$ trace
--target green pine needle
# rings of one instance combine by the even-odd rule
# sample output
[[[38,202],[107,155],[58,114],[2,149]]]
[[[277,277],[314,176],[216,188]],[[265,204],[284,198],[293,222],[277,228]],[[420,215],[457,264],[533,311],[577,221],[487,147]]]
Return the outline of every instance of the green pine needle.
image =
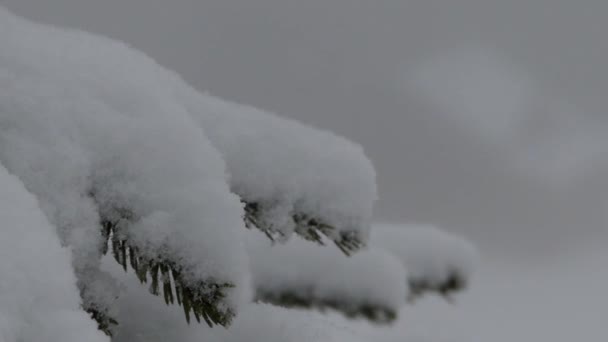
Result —
[[[185,282],[182,273],[182,267],[170,260],[162,259],[149,259],[141,255],[136,247],[132,246],[127,239],[118,231],[116,222],[104,221],[102,225],[102,235],[106,240],[101,249],[104,254],[108,252],[108,245],[110,245],[112,254],[117,263],[122,266],[125,271],[131,267],[142,284],[149,283],[149,290],[151,294],[158,296],[162,295],[167,305],[176,303],[183,308],[186,320],[189,324],[192,313],[198,322],[202,319],[211,327],[215,325],[229,326],[235,314],[231,309],[227,309],[221,304],[226,295],[225,291],[235,286],[229,283],[216,283],[212,281],[200,281],[195,287]],[[94,318],[101,315],[97,314]]]
[[[394,309],[378,305],[368,304],[367,303],[355,304],[348,302],[343,302],[333,299],[320,299],[294,292],[288,291],[279,294],[272,292],[262,292],[257,294],[257,300],[263,302],[289,308],[295,308],[316,309],[322,311],[332,309],[343,314],[347,317],[352,319],[357,318],[363,318],[377,324],[388,324],[393,322],[397,317],[397,313]]]
[[[329,237],[334,243],[345,255],[349,256],[363,247],[364,243],[354,232],[345,232],[341,233],[339,239],[332,238],[336,228],[319,220],[302,213],[294,213],[292,218],[296,226],[294,231],[304,239],[324,245],[323,236]],[[247,228],[255,227],[267,235],[267,237],[273,241],[278,237],[283,237],[282,233],[272,227],[272,225],[266,223],[260,218],[262,211],[261,205],[259,203],[243,201],[245,214],[244,217],[245,224]]]

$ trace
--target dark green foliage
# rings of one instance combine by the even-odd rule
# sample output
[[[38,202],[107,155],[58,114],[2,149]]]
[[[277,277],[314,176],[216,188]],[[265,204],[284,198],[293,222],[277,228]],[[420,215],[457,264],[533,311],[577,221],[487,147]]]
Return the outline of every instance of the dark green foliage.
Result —
[[[259,220],[260,212],[260,205],[257,203],[250,203],[243,201],[241,201],[245,204],[244,209],[245,214],[243,218],[245,223],[245,226],[249,229],[253,227],[257,228],[265,234],[271,241],[275,241],[276,235],[282,235],[280,231],[276,231],[269,226],[264,224]]]
[[[103,332],[108,336],[112,336],[112,328],[118,324],[116,320],[99,310],[94,308],[87,308],[86,310],[91,316],[98,324],[98,329]]]
[[[442,283],[433,283],[423,279],[409,279],[410,295],[409,293],[408,301],[412,302],[428,293],[436,293],[451,301],[451,294],[465,290],[467,286],[467,280],[460,274],[454,271],[455,272],[450,272],[449,276]]]
[[[355,232],[341,232],[338,239],[334,238],[336,228],[319,220],[302,213],[293,213],[292,218],[296,226],[294,231],[302,237],[307,240],[315,242],[324,246],[323,235],[331,239],[334,243],[344,254],[348,256],[357,251],[364,245],[362,241]],[[244,202],[245,206],[245,214],[244,219],[245,223],[248,228],[255,227],[265,233],[273,242],[277,237],[281,237],[282,233],[263,221],[260,217],[262,211],[260,203]]]
[[[166,304],[177,304],[183,308],[186,320],[189,324],[193,315],[199,324],[203,319],[209,326],[217,325],[228,326],[235,315],[233,311],[224,307],[222,302],[226,295],[225,291],[233,287],[231,283],[217,283],[212,280],[198,281],[193,284],[191,280],[187,281],[184,276],[185,270],[178,260],[170,260],[161,253],[151,258],[140,253],[137,247],[129,242],[124,223],[136,221],[132,213],[126,210],[113,210],[110,216],[119,219],[103,220],[101,224],[103,241],[101,250],[104,255],[111,252],[115,260],[126,271],[131,267],[142,284],[149,284],[149,292],[157,296],[162,296]],[[397,312],[393,309],[367,303],[354,304],[333,299],[319,299],[305,294],[286,291],[285,293],[257,292],[257,300],[285,307],[314,308],[322,311],[332,309],[340,312],[351,319],[361,317],[378,324],[389,324],[397,318]],[[306,239],[322,245],[330,238],[341,251],[348,256],[360,249],[364,245],[355,232],[339,234],[340,239],[335,239],[336,233],[334,227],[301,213],[292,214],[296,233]],[[410,302],[429,292],[438,293],[449,299],[451,294],[466,288],[466,280],[456,272],[452,273],[443,283],[435,284],[423,279],[410,279]],[[245,203],[244,221],[248,228],[255,227],[263,232],[273,241],[283,235],[261,219],[262,210],[259,203]],[[111,336],[112,327],[119,323],[100,310],[85,308],[98,323],[99,329]]]
[[[162,296],[166,304],[177,304],[183,308],[185,317],[189,324],[192,316],[200,323],[202,318],[210,327],[216,325],[229,326],[236,313],[224,306],[222,302],[226,296],[226,291],[235,286],[229,283],[220,283],[209,280],[194,282],[185,279],[185,270],[178,260],[171,260],[162,253],[152,257],[142,254],[135,245],[129,242],[128,235],[124,232],[125,225],[136,220],[132,212],[124,209],[113,209],[101,217],[110,217],[101,221],[101,233],[103,240],[101,251],[104,255],[110,252],[118,264],[126,271],[131,268],[142,284],[149,284],[150,293],[157,296]],[[309,301],[291,294],[285,294],[277,297],[265,296],[262,300],[279,305],[325,309],[332,308],[342,312],[349,317],[364,317],[372,321],[380,323],[390,322],[395,319],[396,313],[390,309],[364,305],[354,306],[334,301]],[[331,239],[344,254],[351,255],[364,245],[355,232],[340,234],[337,240],[334,227],[304,214],[299,213],[292,216],[296,225],[295,232],[306,239],[324,245],[324,236]],[[244,221],[248,228],[255,227],[265,233],[269,239],[274,240],[282,235],[280,231],[274,229],[260,219],[261,209],[259,203],[245,203]],[[112,327],[117,324],[116,320],[98,310],[86,309],[98,323],[100,329],[110,336]],[[90,192],[91,197],[95,199],[95,192]]]
[[[118,228],[118,222],[102,221],[102,232],[105,242],[102,247],[102,252],[107,253],[109,244],[114,259],[127,271],[129,265],[142,284],[149,283],[149,292],[157,296],[162,295],[167,305],[172,304],[182,305],[188,324],[192,314],[200,324],[201,318],[211,327],[216,324],[224,326],[228,326],[235,315],[233,311],[225,307],[222,302],[226,295],[225,291],[235,286],[229,283],[219,283],[207,280],[198,282],[194,285],[184,277],[184,268],[177,262],[158,256],[154,258],[148,258],[139,253],[138,248],[129,243],[128,239]]]
[[[287,291],[282,293],[266,292],[258,292],[256,296],[258,301],[264,302],[275,305],[291,308],[317,309],[321,311],[332,309],[342,313],[347,317],[352,319],[357,318],[363,318],[377,324],[388,324],[394,321],[397,317],[397,312],[391,308],[376,305],[367,303],[354,304],[351,302],[343,302],[333,299],[319,299],[313,297],[315,296]]]

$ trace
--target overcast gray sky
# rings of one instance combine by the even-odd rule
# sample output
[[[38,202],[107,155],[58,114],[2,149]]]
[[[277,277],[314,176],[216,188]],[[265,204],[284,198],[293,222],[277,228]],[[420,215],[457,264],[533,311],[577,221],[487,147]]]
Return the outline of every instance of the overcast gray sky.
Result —
[[[176,71],[196,87],[230,100],[246,103],[334,131],[362,144],[376,165],[381,199],[375,213],[384,220],[433,223],[468,236],[485,249],[517,255],[566,253],[575,246],[585,248],[592,243],[605,243],[607,193],[608,105],[608,1],[534,0],[373,0],[0,0],[1,4],[26,17],[48,23],[79,28],[126,41]]]

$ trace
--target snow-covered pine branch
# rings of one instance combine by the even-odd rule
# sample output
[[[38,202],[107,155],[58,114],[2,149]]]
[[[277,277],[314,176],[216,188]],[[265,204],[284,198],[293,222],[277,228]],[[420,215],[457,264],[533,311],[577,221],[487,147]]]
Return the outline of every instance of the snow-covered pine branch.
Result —
[[[212,323],[227,325],[238,310],[239,303],[245,301],[248,285],[247,255],[241,246],[240,234],[244,228],[240,199],[229,191],[223,159],[186,109],[173,96],[174,85],[181,80],[145,56],[117,42],[80,32],[64,30],[33,24],[0,9],[0,160],[11,173],[15,174],[38,199],[42,209],[57,232],[62,243],[73,250],[73,263],[85,309],[93,313],[103,329],[111,321],[113,300],[118,294],[109,294],[113,280],[102,276],[98,266],[104,243],[101,223],[120,223],[114,232],[115,236],[137,250],[137,255],[153,265],[172,265],[179,274],[179,287],[191,292],[192,308],[201,307]]]
[[[476,255],[474,247],[466,240],[430,226],[374,224],[370,242],[367,248],[350,257],[346,257],[334,249],[323,248],[295,238],[282,245],[272,245],[258,234],[250,234],[247,240],[254,286],[257,300],[282,306],[316,308],[322,310],[329,308],[339,311],[350,317],[363,317],[377,323],[390,322],[396,318],[400,307],[406,303],[406,299],[412,300],[427,293],[435,293],[447,297],[466,288],[472,276]]]
[[[306,239],[321,243],[326,236],[347,255],[356,252],[368,239],[373,207],[377,195],[375,170],[360,146],[339,136],[248,106],[235,104],[207,95],[203,95],[181,83],[179,96],[194,118],[201,124],[210,140],[226,161],[231,189],[245,201],[245,217],[247,225],[259,228],[273,239],[286,241],[294,232]]]
[[[240,308],[269,307],[250,303],[254,286],[257,299],[281,305],[336,309],[350,316],[362,316],[379,323],[394,319],[410,288],[410,295],[432,290],[447,294],[467,284],[474,252],[468,243],[433,230],[404,232],[399,229],[380,228],[368,248],[355,253],[367,243],[376,191],[374,168],[359,146],[341,137],[254,108],[227,102],[196,91],[177,75],[122,43],[90,34],[34,24],[0,8],[0,222],[0,245],[9,257],[0,261],[0,329],[9,342],[37,339],[31,336],[63,336],[56,340],[105,340],[78,306],[89,312],[103,332],[125,336],[146,324],[123,313],[159,306],[124,297],[125,278],[101,268],[102,257],[109,251],[124,270],[131,281],[147,283],[150,293],[182,307],[188,322],[191,315],[210,324],[230,325]],[[245,229],[253,226],[280,243],[271,248],[260,232]],[[340,249],[320,247],[327,242],[332,242]],[[42,322],[41,315],[52,315],[52,320]]]
[[[320,310],[332,309],[341,312],[348,317],[361,317],[377,323],[390,323],[397,317],[399,308],[405,303],[407,288],[405,270],[400,260],[381,250],[363,250],[349,257],[337,250],[313,244],[296,236],[285,244],[273,244],[255,231],[248,236],[247,247],[250,256],[253,284],[256,292],[254,297],[259,301],[287,307],[314,308]]]
[[[0,9],[0,161],[37,199],[43,212],[62,244],[72,250],[72,262],[83,306],[98,322],[101,329],[110,333],[114,322],[116,302],[121,300],[117,282],[98,267],[110,241],[113,255],[122,266],[134,268],[140,280],[151,282],[151,293],[160,294],[160,281],[166,302],[178,301],[189,312],[211,324],[228,325],[249,293],[249,270],[243,240],[245,220],[271,235],[286,239],[294,232],[317,242],[325,235],[346,253],[354,251],[366,242],[376,190],[374,170],[361,148],[340,137],[248,107],[233,104],[196,92],[175,74],[163,68],[146,56],[118,42],[82,32],[66,30],[32,23]]]
[[[462,237],[451,234],[431,225],[408,225],[386,224],[374,224],[370,239],[370,245],[387,251],[402,261],[407,271],[407,279],[409,286],[409,299],[412,300],[427,293],[437,293],[448,298],[451,294],[464,290],[471,281],[478,257],[476,248],[468,241]]]

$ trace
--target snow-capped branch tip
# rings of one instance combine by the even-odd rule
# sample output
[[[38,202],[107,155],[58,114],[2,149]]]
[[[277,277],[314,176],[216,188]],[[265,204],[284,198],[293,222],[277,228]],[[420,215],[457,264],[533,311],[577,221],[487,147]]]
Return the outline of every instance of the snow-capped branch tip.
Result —
[[[209,326],[219,325],[227,327],[235,316],[235,312],[221,303],[226,297],[225,291],[234,287],[234,284],[223,282],[216,282],[212,279],[200,280],[194,283],[184,280],[184,266],[180,265],[179,261],[169,259],[162,257],[149,258],[141,254],[136,246],[132,245],[127,237],[120,230],[120,222],[102,221],[102,232],[104,239],[102,250],[103,254],[107,253],[110,247],[114,259],[127,271],[130,266],[142,284],[149,283],[149,293],[158,296],[162,295],[167,305],[176,304],[182,307],[187,323],[191,322],[191,314],[200,323],[202,318]],[[112,320],[97,312],[93,316],[98,322],[104,332],[108,333],[108,323],[117,324]]]
[[[362,318],[376,324],[388,324],[396,319],[400,308],[407,297],[406,272],[400,260],[381,250],[364,249],[350,257],[333,248],[328,248],[306,241],[297,235],[282,245],[269,243],[258,231],[252,230],[247,236],[246,245],[249,253],[253,284],[257,301],[283,307],[314,309],[320,311],[335,311],[349,318]],[[327,238],[323,237],[324,242],[328,242]]]
[[[295,225],[294,231],[300,236],[306,240],[314,242],[320,245],[325,245],[324,237],[329,238],[345,255],[349,256],[361,249],[365,244],[363,240],[359,235],[358,231],[338,231],[335,227],[315,218],[303,213],[293,213],[291,217]],[[261,211],[259,203],[242,201],[244,202],[244,220],[247,228],[255,227],[261,231],[272,241],[285,238],[282,230],[273,228],[273,225],[266,222],[261,218]]]
[[[410,291],[407,300],[411,302],[427,294],[436,294],[450,300],[453,294],[466,290],[473,276],[479,256],[475,246],[469,241],[462,237],[430,225],[415,225],[375,224],[370,237],[370,245],[386,250],[400,260],[407,270],[407,281]]]

